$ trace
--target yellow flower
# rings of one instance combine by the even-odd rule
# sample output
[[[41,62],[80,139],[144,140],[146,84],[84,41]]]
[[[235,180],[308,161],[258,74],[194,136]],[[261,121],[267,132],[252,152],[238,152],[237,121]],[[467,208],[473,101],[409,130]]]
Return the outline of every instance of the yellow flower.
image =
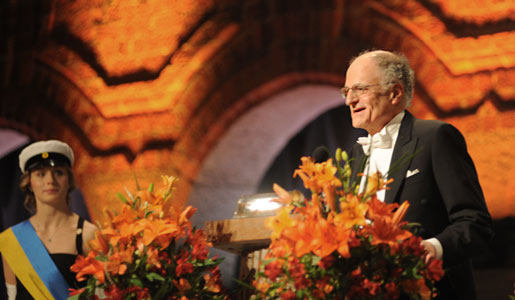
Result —
[[[365,195],[371,196],[376,194],[378,190],[386,189],[388,184],[394,181],[392,180],[394,179],[385,180],[380,172],[376,172],[376,173],[369,175],[367,181],[367,185],[365,191]]]
[[[366,220],[365,216],[368,206],[366,203],[362,203],[359,198],[353,195],[348,195],[347,198],[340,202],[340,213],[334,216],[334,220],[335,224],[344,228],[351,228],[355,225],[366,225]]]
[[[272,230],[271,237],[272,240],[279,238],[279,237],[284,229],[292,227],[296,225],[296,221],[290,216],[290,212],[291,208],[287,207],[281,207],[278,211],[276,216],[269,217],[265,221],[265,226]]]

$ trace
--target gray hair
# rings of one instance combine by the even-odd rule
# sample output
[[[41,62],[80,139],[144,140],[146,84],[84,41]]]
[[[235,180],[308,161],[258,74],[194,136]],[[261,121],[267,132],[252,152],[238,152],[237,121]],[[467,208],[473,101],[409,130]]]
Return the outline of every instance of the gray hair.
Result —
[[[381,84],[384,90],[397,83],[401,83],[404,88],[404,92],[403,97],[406,103],[405,108],[410,106],[413,96],[415,78],[413,69],[412,69],[408,60],[402,53],[379,50],[368,50],[359,54],[358,57],[364,54],[375,52],[372,56],[376,62],[378,67],[383,71],[383,75]],[[351,59],[351,64],[357,57]]]

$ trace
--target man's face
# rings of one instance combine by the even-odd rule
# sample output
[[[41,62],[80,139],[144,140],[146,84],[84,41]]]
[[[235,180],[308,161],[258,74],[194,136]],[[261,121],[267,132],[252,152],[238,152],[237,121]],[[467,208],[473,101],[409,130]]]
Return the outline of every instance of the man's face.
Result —
[[[345,88],[350,89],[347,95],[346,103],[350,108],[353,127],[367,130],[370,134],[374,134],[380,131],[393,117],[392,112],[392,105],[389,99],[389,93],[382,90],[380,85],[382,73],[369,55],[366,54],[357,58],[351,65],[347,71],[346,77]]]

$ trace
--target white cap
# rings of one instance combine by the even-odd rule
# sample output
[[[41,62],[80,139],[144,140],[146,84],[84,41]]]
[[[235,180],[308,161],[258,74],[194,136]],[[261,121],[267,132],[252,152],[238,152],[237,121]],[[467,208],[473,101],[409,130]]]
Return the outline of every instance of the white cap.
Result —
[[[47,141],[41,141],[33,143],[23,149],[19,156],[19,165],[22,172],[24,172],[37,166],[47,166],[64,165],[66,164],[72,168],[74,161],[74,155],[72,150],[67,143],[56,140],[49,140]]]

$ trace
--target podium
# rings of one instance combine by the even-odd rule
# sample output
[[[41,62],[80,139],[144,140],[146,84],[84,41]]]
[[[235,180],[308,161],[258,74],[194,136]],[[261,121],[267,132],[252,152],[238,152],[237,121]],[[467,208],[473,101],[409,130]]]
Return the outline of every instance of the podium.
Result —
[[[265,256],[268,247],[270,243],[270,238],[271,230],[264,226],[265,217],[254,217],[252,218],[241,218],[213,221],[209,221],[205,223],[204,229],[208,239],[212,243],[214,247],[222,250],[236,254],[240,256],[240,261],[239,280],[250,283],[254,273]],[[249,295],[242,293],[239,299],[248,299]]]

